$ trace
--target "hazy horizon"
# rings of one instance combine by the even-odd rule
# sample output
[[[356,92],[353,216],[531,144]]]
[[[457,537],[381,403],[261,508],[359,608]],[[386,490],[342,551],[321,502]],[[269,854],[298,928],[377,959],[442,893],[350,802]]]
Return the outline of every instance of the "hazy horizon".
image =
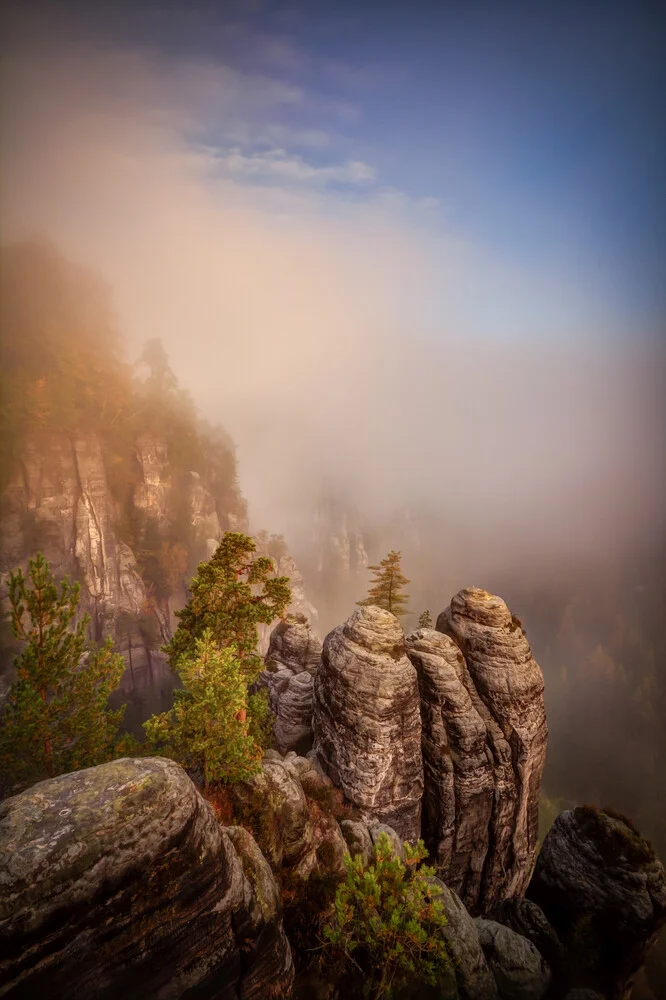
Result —
[[[171,6],[89,13],[71,4],[8,13],[3,74],[2,239],[46,238],[109,282],[130,358],[153,336],[162,338],[175,372],[205,418],[223,423],[238,447],[240,485],[249,501],[253,526],[283,532],[298,546],[324,480],[343,488],[368,518],[385,518],[402,505],[424,511],[440,525],[438,545],[475,565],[604,555],[660,537],[664,526],[664,376],[659,243],[664,210],[644,189],[663,150],[657,127],[658,50],[645,11],[559,14],[467,17],[462,8],[431,16],[418,4],[410,15],[389,4],[383,21],[368,6],[335,17],[269,3],[239,3],[220,11],[197,3],[187,15]],[[576,32],[598,29],[582,50]]]

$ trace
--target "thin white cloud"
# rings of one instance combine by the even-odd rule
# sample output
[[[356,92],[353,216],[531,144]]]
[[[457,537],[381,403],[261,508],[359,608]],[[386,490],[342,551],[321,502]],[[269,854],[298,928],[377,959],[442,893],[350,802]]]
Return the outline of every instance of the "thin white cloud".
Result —
[[[289,181],[322,184],[335,183],[355,185],[373,183],[376,179],[376,170],[365,162],[353,160],[343,164],[320,166],[309,163],[299,156],[289,155],[285,149],[273,149],[266,152],[246,155],[238,148],[216,158],[233,175],[273,177]]]

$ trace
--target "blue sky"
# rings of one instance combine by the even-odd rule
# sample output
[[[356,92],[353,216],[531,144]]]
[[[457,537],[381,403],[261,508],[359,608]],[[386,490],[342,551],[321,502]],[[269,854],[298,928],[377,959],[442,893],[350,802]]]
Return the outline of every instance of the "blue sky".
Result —
[[[531,294],[524,285],[517,308],[531,330],[593,331],[630,336],[661,331],[664,315],[666,216],[663,182],[666,165],[666,137],[662,96],[666,91],[666,34],[659,22],[657,5],[634,3],[308,3],[195,3],[115,4],[79,7],[66,30],[102,45],[152,49],[168,59],[191,58],[228,66],[283,90],[270,105],[245,106],[233,129],[211,106],[192,131],[190,140],[215,150],[222,166],[251,185],[317,186],[330,194],[331,212],[344,200],[409,199],[422,224],[472,242],[535,279]],[[503,330],[512,327],[511,305],[491,283],[466,301],[470,322]]]

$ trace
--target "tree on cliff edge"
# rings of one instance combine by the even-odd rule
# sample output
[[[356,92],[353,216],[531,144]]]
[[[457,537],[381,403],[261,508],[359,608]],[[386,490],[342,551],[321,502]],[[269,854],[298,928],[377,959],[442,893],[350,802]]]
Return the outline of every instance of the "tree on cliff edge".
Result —
[[[411,582],[402,574],[400,562],[402,553],[391,550],[378,566],[367,567],[374,572],[374,577],[366,599],[357,603],[361,606],[377,606],[386,610],[399,617],[410,613],[405,606],[409,596],[402,593],[402,589]]]
[[[0,720],[0,771],[4,785],[24,787],[36,781],[113,759],[125,749],[118,746],[118,732],[125,707],[111,712],[107,707],[108,697],[118,686],[124,670],[123,657],[113,652],[111,640],[85,657],[87,615],[72,627],[79,606],[79,584],[70,584],[67,576],[58,586],[44,557],[40,552],[29,564],[26,578],[20,569],[10,575],[11,626],[14,636],[26,645],[15,661],[17,679],[10,688]]]
[[[269,625],[276,619],[282,617],[291,600],[288,577],[271,577],[275,563],[268,557],[256,555],[256,543],[243,533],[226,532],[212,558],[199,566],[190,586],[191,595],[185,607],[176,614],[179,619],[179,626],[170,643],[163,648],[175,670],[181,655],[193,655],[196,642],[208,629],[219,648],[234,646],[248,684],[252,684],[263,668],[263,659],[255,652],[258,640],[257,625],[261,623]]]

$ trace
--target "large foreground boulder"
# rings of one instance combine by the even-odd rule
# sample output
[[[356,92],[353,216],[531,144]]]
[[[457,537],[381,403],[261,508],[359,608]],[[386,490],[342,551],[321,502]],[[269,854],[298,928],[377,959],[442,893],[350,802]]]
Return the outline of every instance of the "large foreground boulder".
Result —
[[[358,608],[344,625],[334,629],[325,639],[320,667],[314,680],[314,748],[323,768],[368,822],[374,820],[391,825],[402,839],[414,841],[420,837],[421,801],[423,790],[423,774],[418,684],[415,670],[405,653],[404,636],[397,618],[383,609],[371,606]]]
[[[541,670],[533,658],[524,630],[502,599],[477,588],[466,588],[458,593],[437,620],[437,630],[453,640],[465,659],[461,664],[451,648],[432,650],[440,658],[441,670],[418,649],[419,643],[411,643],[412,655],[421,659],[424,674],[428,673],[430,718],[435,729],[425,735],[433,745],[441,735],[450,742],[443,752],[444,779],[436,774],[436,766],[429,768],[429,803],[440,797],[439,811],[444,820],[444,835],[433,845],[443,859],[442,876],[447,880],[447,856],[457,885],[464,878],[460,891],[467,906],[475,912],[488,912],[504,898],[524,893],[533,868],[537,840],[539,791],[546,751],[547,729],[543,695],[544,684]],[[492,801],[488,800],[488,762],[492,769]],[[480,721],[485,727],[485,761],[481,749]],[[463,797],[460,806],[456,799],[459,789]],[[463,876],[467,854],[467,876]],[[454,830],[451,836],[451,810]],[[453,782],[446,774],[453,771]]]
[[[546,962],[533,943],[506,926],[490,920],[477,918],[475,922],[481,946],[496,983],[500,1000],[541,1000],[546,996],[551,980],[551,972]]]
[[[528,897],[539,905],[567,951],[567,969],[571,986],[595,988],[609,1000],[622,1000],[630,994],[634,977],[643,964],[648,950],[666,919],[666,879],[663,868],[650,844],[638,833],[629,820],[605,810],[584,806],[560,814],[546,836],[528,890]]]
[[[293,971],[290,949],[283,930],[277,888],[251,837],[231,840],[183,770],[173,762],[159,758],[120,760],[42,782],[0,804],[0,996],[109,1000],[113,998],[171,1000],[188,995],[219,1000],[277,996],[292,985]]]

